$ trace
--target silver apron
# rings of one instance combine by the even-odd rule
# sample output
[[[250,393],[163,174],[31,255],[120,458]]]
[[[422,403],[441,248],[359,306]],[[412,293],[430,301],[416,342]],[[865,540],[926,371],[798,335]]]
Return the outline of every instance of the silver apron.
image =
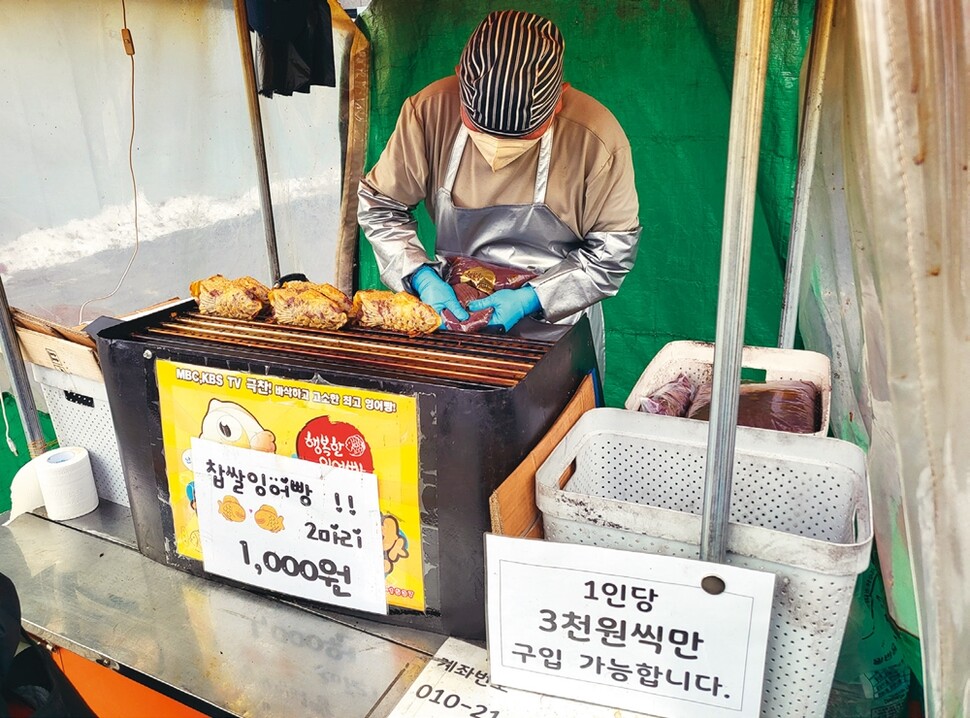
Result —
[[[533,203],[520,205],[499,205],[478,209],[456,207],[451,196],[460,163],[469,134],[465,126],[461,125],[452,150],[443,186],[436,190],[435,224],[436,228],[436,253],[443,256],[457,254],[473,256],[488,261],[541,273],[559,264],[571,252],[582,246],[583,241],[544,204],[547,188],[554,130],[552,125],[540,139],[538,163]],[[511,330],[511,334],[528,338],[556,340],[585,313],[589,317],[600,373],[605,369],[605,332],[601,304],[597,303],[554,324],[526,317]]]

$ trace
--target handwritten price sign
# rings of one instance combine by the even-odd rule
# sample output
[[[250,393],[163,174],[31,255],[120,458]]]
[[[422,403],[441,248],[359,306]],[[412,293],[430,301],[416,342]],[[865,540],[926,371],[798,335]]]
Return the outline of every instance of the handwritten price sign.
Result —
[[[192,463],[195,480],[195,491],[205,571],[272,591],[371,612],[386,613],[384,562],[376,476],[195,438],[192,442]]]

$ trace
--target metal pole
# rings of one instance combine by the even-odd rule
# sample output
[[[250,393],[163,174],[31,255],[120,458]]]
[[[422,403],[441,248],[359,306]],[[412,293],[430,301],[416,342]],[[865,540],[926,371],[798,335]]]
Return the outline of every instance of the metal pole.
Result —
[[[248,20],[245,0],[235,0],[234,4],[238,38],[244,75],[254,148],[256,155],[261,207],[268,258],[272,280],[274,284],[280,279],[279,259],[264,139]]]
[[[809,52],[807,75],[807,91],[802,122],[793,216],[790,234],[783,301],[778,342],[780,348],[789,349],[793,347],[796,328],[803,258],[807,228],[807,220],[812,178],[816,160],[823,90],[834,7],[834,0],[818,0]]]
[[[725,558],[733,469],[741,361],[744,333],[749,264],[766,69],[773,0],[740,0],[731,111],[714,361],[711,409],[709,425],[700,559],[723,564]]]
[[[19,343],[13,323],[8,302],[1,278],[0,280],[0,339],[7,369],[11,378],[13,394],[25,431],[30,456],[35,458],[46,451],[46,442],[39,421],[36,407],[21,353]]]

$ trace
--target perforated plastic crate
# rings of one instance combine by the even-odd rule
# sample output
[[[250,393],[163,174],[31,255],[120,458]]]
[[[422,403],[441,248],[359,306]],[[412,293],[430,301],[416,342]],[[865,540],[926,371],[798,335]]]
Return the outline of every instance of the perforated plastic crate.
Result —
[[[55,433],[61,446],[80,446],[88,450],[98,494],[101,498],[128,507],[129,500],[110,409],[104,384],[82,377],[31,364],[34,378],[40,385],[47,403]]]
[[[786,380],[802,380],[811,382],[819,389],[821,404],[821,416],[820,429],[815,435],[826,436],[828,432],[832,383],[829,357],[812,351],[745,346],[742,351],[742,368],[765,370],[765,381]],[[690,341],[676,341],[666,344],[649,363],[634,386],[624,405],[626,409],[635,410],[639,408],[641,398],[647,397],[683,373],[697,385],[713,380],[714,344]]]
[[[869,489],[863,452],[854,445],[839,440],[740,427],[737,433],[727,563],[777,574],[761,714],[767,718],[824,716],[857,574],[868,566],[872,535]],[[612,409],[595,409],[585,414],[537,471],[537,504],[542,513],[546,539],[695,559],[699,556],[707,434],[707,424]]]

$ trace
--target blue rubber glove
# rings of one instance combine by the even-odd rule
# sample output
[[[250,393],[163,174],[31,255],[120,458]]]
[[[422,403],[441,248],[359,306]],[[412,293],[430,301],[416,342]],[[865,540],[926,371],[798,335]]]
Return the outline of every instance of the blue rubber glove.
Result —
[[[518,289],[505,289],[497,291],[487,297],[473,301],[468,304],[468,311],[476,311],[492,307],[494,311],[489,322],[489,326],[501,325],[507,332],[524,317],[536,313],[542,308],[535,290],[528,284]]]
[[[459,321],[465,321],[470,316],[458,300],[452,287],[446,282],[429,266],[425,265],[420,268],[411,275],[410,279],[412,287],[418,294],[421,301],[435,309],[439,314],[445,309],[449,309]]]

